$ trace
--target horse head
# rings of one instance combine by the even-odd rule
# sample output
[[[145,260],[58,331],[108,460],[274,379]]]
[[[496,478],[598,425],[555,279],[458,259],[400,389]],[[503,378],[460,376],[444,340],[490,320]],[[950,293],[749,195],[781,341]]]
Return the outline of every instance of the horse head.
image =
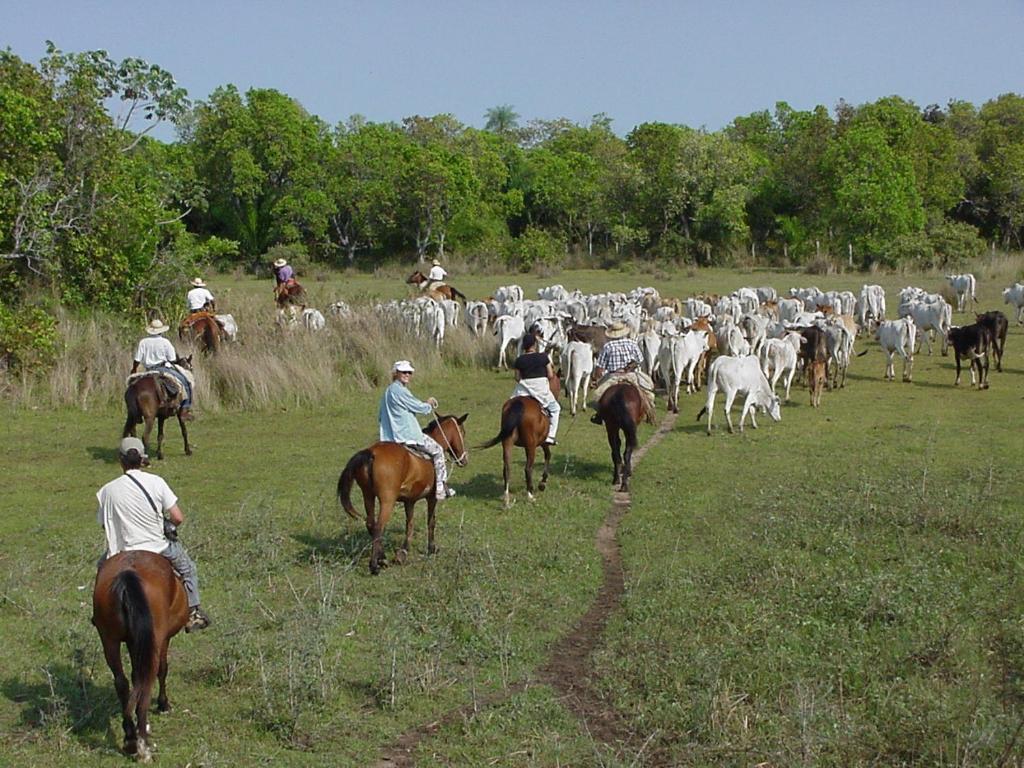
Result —
[[[420,285],[427,280],[426,276],[422,274],[423,273],[418,270],[412,273],[406,281],[406,283],[416,285]]]
[[[468,453],[465,446],[465,434],[463,425],[468,416],[468,412],[460,417],[450,416],[438,416],[437,420],[427,427],[429,431],[439,433],[435,438],[450,454],[458,466],[465,466],[468,462]]]
[[[172,362],[177,366],[179,366],[188,370],[193,370],[192,360],[194,355],[190,354],[184,357],[180,357]]]

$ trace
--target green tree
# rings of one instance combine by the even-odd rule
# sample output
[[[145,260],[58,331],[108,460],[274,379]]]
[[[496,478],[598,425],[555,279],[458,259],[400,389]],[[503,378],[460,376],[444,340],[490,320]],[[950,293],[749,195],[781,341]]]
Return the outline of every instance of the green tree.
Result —
[[[505,104],[493,107],[487,110],[485,114],[486,121],[485,130],[502,135],[509,135],[514,133],[519,127],[518,122],[520,115],[515,112],[512,105]]]

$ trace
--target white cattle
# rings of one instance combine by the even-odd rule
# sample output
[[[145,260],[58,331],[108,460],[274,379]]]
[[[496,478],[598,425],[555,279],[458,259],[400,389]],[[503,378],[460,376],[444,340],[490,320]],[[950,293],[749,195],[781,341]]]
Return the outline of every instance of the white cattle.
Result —
[[[750,355],[750,345],[738,327],[730,322],[725,322],[716,326],[715,332],[719,354],[737,357]]]
[[[713,310],[710,304],[700,299],[691,297],[686,300],[685,305],[685,313],[688,317],[697,318],[709,316],[713,314]]]
[[[495,292],[494,297],[499,303],[510,302],[522,302],[524,298],[524,293],[522,287],[514,284],[513,285],[503,286],[499,287]]]
[[[307,307],[303,307],[301,314],[301,322],[306,329],[312,331],[320,331],[325,327],[326,323],[324,315],[318,309]]]
[[[942,339],[941,346],[941,353],[944,357],[948,350],[948,332],[951,327],[952,307],[942,297],[935,297],[935,301],[927,301],[913,300],[900,305],[898,312],[899,317],[912,317],[918,333],[922,335],[928,346],[928,354],[932,355],[932,332],[938,333]]]
[[[453,327],[458,324],[459,317],[461,308],[459,304],[453,300],[449,299],[441,299],[440,304],[443,310],[447,324]]]
[[[665,384],[669,409],[678,414],[678,398],[681,384],[685,377],[688,395],[694,391],[694,372],[701,357],[709,348],[707,331],[695,330],[680,336],[672,336],[664,338],[659,353],[659,367]]]
[[[1024,284],[1020,283],[1015,283],[1014,285],[1003,290],[1004,303],[1012,305],[1016,307],[1016,317],[1018,324],[1022,323],[1022,318],[1024,318]]]
[[[215,319],[222,329],[227,340],[234,343],[237,339],[237,334],[238,328],[236,322],[231,314],[216,314]]]
[[[958,312],[963,312],[965,308],[965,304],[968,299],[974,304],[977,305],[976,290],[976,280],[974,275],[970,273],[954,274],[946,275],[947,282],[956,295],[957,309]]]
[[[841,317],[833,316],[830,320],[820,326],[826,335],[826,346],[832,374],[832,380],[828,382],[829,388],[844,387],[846,375],[853,354],[854,336],[843,323]]]
[[[856,303],[856,318],[859,326],[869,332],[876,326],[885,319],[886,308],[884,288],[876,284],[864,284]]]
[[[642,359],[641,367],[644,372],[653,379],[659,357],[659,351],[662,345],[662,339],[658,332],[653,328],[648,328],[641,333],[637,339],[638,344],[640,348]]]
[[[494,334],[499,337],[499,350],[498,367],[507,368],[507,348],[511,343],[519,341],[525,333],[525,326],[522,317],[511,315],[503,315],[494,321]]]
[[[804,305],[801,299],[793,298],[782,298],[777,301],[778,319],[782,322],[792,322],[795,317],[804,311]]]
[[[590,382],[594,367],[594,358],[593,349],[589,343],[581,341],[569,341],[562,356],[564,361],[563,374],[565,378],[570,405],[570,413],[575,417],[580,399],[580,393],[582,389],[582,407],[586,411],[586,403],[589,391]]]
[[[338,300],[328,305],[328,315],[339,318],[348,318],[352,316],[352,311],[348,303],[343,300]]]
[[[539,299],[551,301],[559,301],[568,298],[568,291],[560,284],[537,289]]]
[[[740,320],[739,325],[746,339],[750,345],[751,354],[757,355],[767,336],[767,330],[769,323],[768,318],[760,315],[752,314],[745,314]]]
[[[799,341],[795,346],[786,339],[767,339],[761,348],[760,359],[762,371],[769,380],[774,394],[779,377],[785,376],[784,382],[785,390],[785,401],[789,402],[791,383],[797,370]],[[801,339],[801,334],[791,334]]]
[[[770,286],[757,287],[756,292],[761,303],[778,301],[778,295],[776,289]]]
[[[486,330],[489,318],[488,305],[481,301],[468,301],[464,310],[466,325],[473,334],[477,336],[482,336]]]
[[[894,354],[900,355],[904,359],[903,380],[908,382],[912,380],[913,359],[915,348],[916,330],[913,318],[909,315],[893,321],[882,321],[876,330],[875,336],[887,357],[887,365],[885,375],[886,380],[894,380]]]
[[[720,389],[725,393],[725,413],[730,433],[734,431],[729,411],[737,395],[743,392],[746,396],[742,409],[740,420],[740,431],[743,432],[746,415],[750,413],[753,428],[757,428],[755,409],[760,408],[767,411],[773,420],[781,421],[780,399],[772,390],[762,370],[756,357],[751,355],[737,358],[721,356],[713,361],[708,372],[708,384],[706,405],[698,415],[698,420],[706,411],[707,415],[707,433],[711,435],[713,407],[716,395]]]

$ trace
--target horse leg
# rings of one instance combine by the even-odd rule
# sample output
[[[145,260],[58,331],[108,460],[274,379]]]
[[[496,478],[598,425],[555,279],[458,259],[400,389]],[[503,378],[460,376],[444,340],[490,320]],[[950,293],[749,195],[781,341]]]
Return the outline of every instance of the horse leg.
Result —
[[[114,678],[114,683],[122,711],[122,722],[124,733],[124,740],[123,751],[128,754],[135,754],[137,747],[137,734],[134,719],[128,708],[130,688],[129,683],[125,675],[122,662],[119,641],[102,637],[104,656]]]
[[[510,491],[510,474],[512,458],[512,439],[511,437],[502,442],[503,454],[503,470],[504,492],[504,505],[506,509],[512,506],[512,499]]]
[[[435,513],[436,505],[436,497],[427,497],[427,524],[428,546],[428,554],[432,555],[437,553],[438,549],[435,543],[435,538],[434,538],[436,517]]]
[[[162,446],[164,438],[164,426],[166,417],[162,415],[158,415],[157,418],[158,431],[157,440],[157,458],[162,460],[163,458]]]
[[[529,501],[534,501],[533,489],[532,471],[536,456],[536,446],[527,444],[525,447],[526,460],[525,469],[525,476],[527,491],[527,497]]]
[[[613,464],[613,474],[612,485],[619,483],[621,459],[621,443],[618,428],[610,425],[606,422],[605,424],[609,443],[611,451],[611,456]]]
[[[149,740],[150,729],[148,721],[149,708],[151,704],[154,668],[143,672],[144,678],[140,683],[141,689],[136,710],[136,718],[138,733],[138,756],[140,761],[146,763],[150,762],[152,758],[151,747]],[[155,659],[155,666],[160,665],[160,659]]]
[[[185,422],[182,418],[180,409],[177,416],[177,417],[184,443],[184,451],[186,455],[191,455],[192,451],[190,445],[189,445],[187,429]]]
[[[396,500],[391,498],[380,497],[380,509],[372,533],[373,540],[370,561],[370,572],[374,575],[378,574],[381,569],[387,566],[384,555],[382,538]]]
[[[625,492],[629,492],[629,482],[632,472],[631,464],[633,451],[636,444],[636,434],[635,427],[628,427],[624,427],[626,445],[624,453],[621,478],[620,491]]]
[[[545,443],[541,445],[544,455],[544,467],[542,477],[538,489],[543,492],[546,488],[546,484],[549,477],[549,473],[551,456],[551,451],[550,446]]]
[[[414,517],[414,510],[415,500],[408,500],[404,502],[406,518],[405,535],[402,547],[396,551],[394,558],[395,562],[403,566],[406,561],[412,544]]]
[[[150,439],[155,417],[151,415],[144,415],[143,418],[145,426],[144,426],[142,439],[146,452],[149,453]],[[157,459],[162,458],[158,451]]]
[[[167,713],[172,709],[166,691],[166,678],[168,669],[167,656],[170,639],[169,637],[164,640],[161,649],[158,673],[159,689],[157,704],[159,713]]]

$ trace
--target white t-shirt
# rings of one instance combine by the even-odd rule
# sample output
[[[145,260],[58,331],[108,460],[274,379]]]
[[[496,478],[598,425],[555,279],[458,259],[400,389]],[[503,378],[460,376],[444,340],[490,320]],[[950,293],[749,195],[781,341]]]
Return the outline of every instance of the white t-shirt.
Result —
[[[164,535],[163,522],[165,513],[177,503],[177,498],[166,482],[159,476],[134,469],[127,471],[143,485],[157,507],[156,512],[141,490],[125,475],[109,482],[97,492],[98,507],[97,520],[104,528],[107,546],[107,555],[111,556],[123,551],[142,550],[158,553],[166,549],[169,543]]]
[[[166,362],[172,362],[177,358],[177,354],[171,342],[163,336],[147,336],[139,342],[134,359],[147,368]]]
[[[432,281],[443,281],[448,273],[439,265],[433,265],[428,274],[428,279]]]
[[[203,308],[207,302],[214,303],[214,297],[210,291],[204,287],[196,287],[187,292],[186,299],[189,310],[198,310]]]

